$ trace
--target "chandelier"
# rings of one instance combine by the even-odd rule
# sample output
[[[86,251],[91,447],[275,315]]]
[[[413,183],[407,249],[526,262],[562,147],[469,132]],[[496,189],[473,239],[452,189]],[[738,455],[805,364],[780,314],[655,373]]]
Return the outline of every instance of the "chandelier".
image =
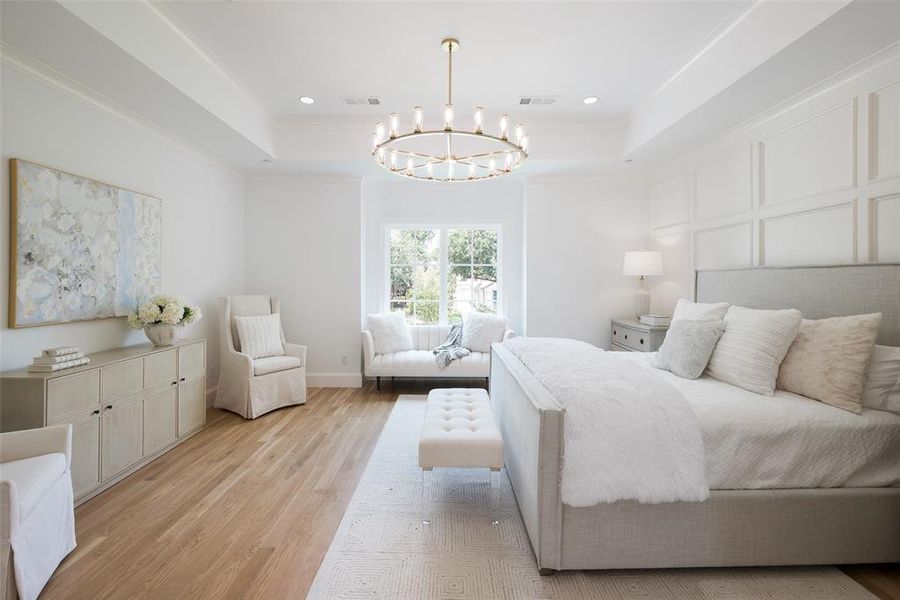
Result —
[[[412,130],[401,134],[399,113],[390,114],[387,130],[382,122],[377,123],[372,139],[372,156],[379,165],[392,173],[408,178],[425,181],[454,182],[485,180],[508,174],[519,168],[528,156],[528,138],[522,124],[518,124],[510,136],[510,118],[505,113],[499,116],[498,136],[484,132],[484,107],[474,108],[474,126],[469,131],[454,127],[454,109],[452,99],[452,67],[453,53],[459,49],[459,40],[448,38],[441,41],[441,48],[448,53],[448,85],[447,102],[443,110],[443,129],[423,129],[423,110],[421,106],[414,107],[414,117]]]

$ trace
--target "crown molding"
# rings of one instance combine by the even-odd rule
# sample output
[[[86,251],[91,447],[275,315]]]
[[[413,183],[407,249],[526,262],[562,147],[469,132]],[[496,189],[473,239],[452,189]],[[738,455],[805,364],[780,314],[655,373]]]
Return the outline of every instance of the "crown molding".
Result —
[[[191,155],[231,174],[244,178],[247,174],[221,158],[202,149],[173,132],[161,127],[152,121],[129,109],[12,46],[6,42],[0,41],[0,64],[9,67],[43,85],[108,114],[133,126],[180,151]]]

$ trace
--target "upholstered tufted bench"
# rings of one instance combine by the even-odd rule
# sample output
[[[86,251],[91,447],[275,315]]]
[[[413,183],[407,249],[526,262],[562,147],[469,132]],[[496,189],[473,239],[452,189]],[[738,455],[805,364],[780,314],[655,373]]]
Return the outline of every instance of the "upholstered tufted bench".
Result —
[[[437,467],[488,468],[491,472],[491,498],[492,522],[497,523],[493,516],[497,492],[494,474],[499,472],[503,465],[503,440],[492,411],[488,394],[484,389],[449,388],[432,390],[428,395],[425,416],[419,442],[418,462],[423,471],[423,495],[426,490],[425,474]],[[427,515],[422,522],[429,523]],[[427,504],[427,495],[422,501]]]

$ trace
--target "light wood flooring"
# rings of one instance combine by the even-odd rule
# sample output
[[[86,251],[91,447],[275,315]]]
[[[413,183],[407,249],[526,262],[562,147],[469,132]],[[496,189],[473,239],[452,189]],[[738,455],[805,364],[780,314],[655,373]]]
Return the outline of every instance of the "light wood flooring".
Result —
[[[388,381],[379,395],[371,384],[362,389],[311,389],[307,405],[277,411],[248,422],[233,414],[212,410],[207,429],[75,510],[78,548],[63,562],[41,596],[42,600],[81,598],[264,598],[270,600],[305,597],[398,394],[423,393],[442,382],[398,382],[393,389]],[[900,565],[846,567],[845,571],[881,598],[900,598]]]

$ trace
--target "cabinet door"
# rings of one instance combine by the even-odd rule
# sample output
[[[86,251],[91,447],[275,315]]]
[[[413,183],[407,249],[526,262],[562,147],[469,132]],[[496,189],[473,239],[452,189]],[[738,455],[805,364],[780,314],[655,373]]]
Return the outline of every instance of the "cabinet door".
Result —
[[[143,359],[137,358],[101,368],[101,395],[103,403],[126,397],[143,389]]]
[[[71,472],[74,494],[76,498],[96,487],[100,482],[100,411],[99,407],[63,418],[48,421],[48,425],[68,423],[73,425],[72,444],[72,457]]]
[[[156,392],[145,395],[143,401],[143,455],[147,456],[174,442],[177,437],[178,408],[177,403],[178,394],[176,387],[170,387]]]
[[[142,456],[143,413],[142,404],[142,397],[138,397],[122,402],[104,410],[101,421],[101,473],[104,480],[116,474],[140,460]]]
[[[183,381],[179,381],[178,390],[178,436],[180,437],[202,426],[205,422],[206,405],[205,400],[205,375],[199,375],[192,378],[187,378]]]
[[[177,352],[175,349],[152,354],[144,358],[144,369],[143,386],[145,390],[154,388],[170,384],[177,379]]]
[[[185,378],[205,372],[206,365],[205,348],[205,343],[201,342],[184,346],[178,349],[178,368],[179,378]]]

